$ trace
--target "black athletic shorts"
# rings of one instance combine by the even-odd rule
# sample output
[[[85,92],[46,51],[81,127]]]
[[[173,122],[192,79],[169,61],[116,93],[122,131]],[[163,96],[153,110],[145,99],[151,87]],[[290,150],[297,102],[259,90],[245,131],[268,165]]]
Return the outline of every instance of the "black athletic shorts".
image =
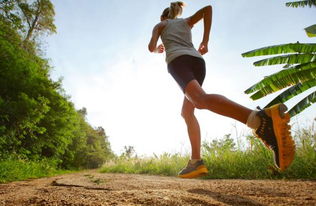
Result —
[[[181,88],[184,94],[187,84],[192,80],[197,80],[202,87],[206,72],[204,59],[201,58],[188,55],[183,55],[178,57],[171,61],[168,65],[168,71],[176,81]]]

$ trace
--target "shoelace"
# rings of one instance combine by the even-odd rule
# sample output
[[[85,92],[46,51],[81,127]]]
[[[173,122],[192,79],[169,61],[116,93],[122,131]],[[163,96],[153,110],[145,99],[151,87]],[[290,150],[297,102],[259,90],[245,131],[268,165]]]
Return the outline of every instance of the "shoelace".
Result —
[[[264,143],[265,144],[268,146],[272,146],[270,145],[269,145],[265,139],[261,138],[262,137],[264,136],[264,130],[266,127],[268,121],[266,117],[265,119],[265,117],[260,115],[259,118],[260,116],[261,123],[258,129],[259,131],[258,130],[259,137]],[[260,106],[257,106],[257,108],[259,111],[263,111]]]

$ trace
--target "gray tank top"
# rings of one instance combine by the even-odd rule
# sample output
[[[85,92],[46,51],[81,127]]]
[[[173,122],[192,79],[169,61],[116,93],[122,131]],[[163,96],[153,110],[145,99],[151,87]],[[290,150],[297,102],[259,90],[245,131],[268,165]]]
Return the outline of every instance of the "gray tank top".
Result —
[[[190,27],[184,19],[180,18],[181,19],[171,19],[167,20],[167,24],[163,30],[161,34],[161,39],[165,47],[166,57],[166,62],[169,63],[174,59],[182,55],[189,55],[201,58],[203,58],[200,54],[194,47],[192,42],[192,38],[191,29]]]

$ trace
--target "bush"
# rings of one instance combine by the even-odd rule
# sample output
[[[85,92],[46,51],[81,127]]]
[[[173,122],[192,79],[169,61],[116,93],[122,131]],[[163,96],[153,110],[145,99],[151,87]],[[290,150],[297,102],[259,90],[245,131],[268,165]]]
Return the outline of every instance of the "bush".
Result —
[[[303,129],[295,133],[294,138],[296,145],[296,153],[295,158],[291,166],[284,172],[280,172],[275,168],[273,160],[273,152],[267,149],[264,145],[258,138],[251,136],[246,137],[249,147],[246,149],[236,148],[236,145],[230,135],[225,135],[222,139],[209,142],[205,141],[202,145],[203,158],[206,165],[209,170],[209,174],[204,178],[213,179],[233,178],[242,179],[278,179],[282,178],[291,179],[316,179],[316,130],[313,124],[310,129]],[[136,155],[132,156],[123,154],[123,155],[112,160],[103,165],[101,172],[137,173],[142,174],[170,175],[174,176],[186,165],[190,155],[170,154],[166,153],[160,156],[156,156],[148,158],[140,158]]]
[[[141,158],[135,157],[128,157],[124,156],[118,157],[107,162],[103,165],[100,171],[106,173],[106,172],[117,173],[127,173],[144,174],[148,174],[163,175],[172,176],[176,175],[179,171],[187,162],[189,158],[188,156],[182,156],[179,154],[173,154],[165,153],[159,156],[154,155],[154,157]]]
[[[62,171],[56,169],[57,167],[57,162],[53,160],[46,159],[34,161],[27,160],[15,158],[8,158],[10,159],[0,161],[0,183],[3,183],[13,181],[23,180],[31,178],[35,178],[49,176],[58,174],[62,172]]]

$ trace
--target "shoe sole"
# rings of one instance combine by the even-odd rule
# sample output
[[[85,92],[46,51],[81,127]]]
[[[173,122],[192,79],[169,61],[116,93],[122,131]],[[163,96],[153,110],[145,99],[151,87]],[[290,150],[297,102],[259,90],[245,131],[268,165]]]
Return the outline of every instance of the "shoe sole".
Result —
[[[181,175],[178,175],[178,177],[185,178],[195,178],[203,176],[205,176],[208,172],[207,168],[203,165],[202,165],[198,167],[197,168],[197,169],[189,173]]]
[[[290,116],[288,113],[284,113],[288,110],[287,109],[286,105],[282,104],[277,104],[265,110],[266,114],[272,118],[273,126],[274,133],[276,137],[279,150],[279,163],[280,165],[278,166],[281,171],[283,171],[288,168],[294,159],[295,151],[295,145],[290,133],[290,125],[289,127],[288,123],[290,120]]]

